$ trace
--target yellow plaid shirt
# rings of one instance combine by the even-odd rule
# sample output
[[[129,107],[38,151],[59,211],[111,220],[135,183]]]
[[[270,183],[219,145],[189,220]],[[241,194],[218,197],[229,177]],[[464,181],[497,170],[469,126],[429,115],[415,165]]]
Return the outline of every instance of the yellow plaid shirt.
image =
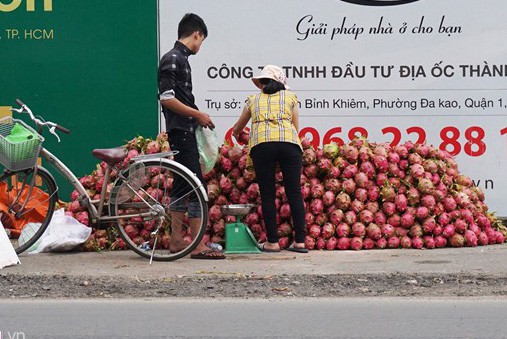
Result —
[[[259,93],[255,95],[251,95],[247,97],[246,104],[250,111],[252,122],[250,134],[249,148],[264,142],[288,142],[297,144],[301,148],[301,143],[294,125],[292,123],[292,108],[298,104],[297,96],[293,93],[284,89],[274,94]]]

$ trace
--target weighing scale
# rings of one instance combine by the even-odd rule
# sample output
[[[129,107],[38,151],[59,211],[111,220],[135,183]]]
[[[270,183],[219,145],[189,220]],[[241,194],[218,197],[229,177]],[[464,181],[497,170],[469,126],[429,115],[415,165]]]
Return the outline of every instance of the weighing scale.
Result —
[[[227,215],[236,216],[236,222],[226,224],[225,229],[225,254],[246,253],[261,253],[261,248],[250,229],[246,225],[241,222],[241,218],[249,213],[250,211],[256,205],[250,204],[233,204],[229,205],[224,205],[220,207],[222,212]]]

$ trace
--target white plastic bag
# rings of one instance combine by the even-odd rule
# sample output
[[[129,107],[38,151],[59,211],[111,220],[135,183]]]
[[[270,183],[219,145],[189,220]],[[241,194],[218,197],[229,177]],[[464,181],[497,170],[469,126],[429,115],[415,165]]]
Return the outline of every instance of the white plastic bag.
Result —
[[[19,259],[8,237],[3,225],[0,220],[0,269],[7,266],[15,265],[20,263]]]
[[[64,209],[60,209],[54,212],[52,219],[47,229],[42,236],[37,249],[28,253],[53,252],[58,252],[69,251],[82,244],[89,238],[92,230],[91,228],[81,223],[72,217],[64,214]]]
[[[219,147],[218,142],[216,131],[209,128],[205,128],[198,126],[196,130],[196,136],[199,153],[199,159],[201,167],[203,174],[206,174],[212,170],[218,158]]]

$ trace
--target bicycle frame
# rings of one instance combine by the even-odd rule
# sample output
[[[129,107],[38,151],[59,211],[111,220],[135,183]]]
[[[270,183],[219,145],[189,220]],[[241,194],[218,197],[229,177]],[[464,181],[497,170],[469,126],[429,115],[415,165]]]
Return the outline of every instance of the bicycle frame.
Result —
[[[44,148],[41,148],[40,155],[46,160],[68,180],[79,194],[78,200],[86,207],[90,215],[90,220],[92,225],[96,225],[100,223],[114,221],[120,218],[139,216],[154,216],[158,213],[156,211],[148,212],[140,214],[124,215],[120,217],[110,215],[110,211],[105,215],[101,215],[104,208],[109,208],[109,203],[105,202],[107,188],[107,184],[102,187],[99,200],[92,200],[79,180],[74,174],[60,159]],[[139,163],[156,159],[164,163],[170,164],[187,173],[195,182],[203,194],[205,201],[208,201],[207,193],[204,187],[198,178],[188,168],[173,160],[160,157],[157,153],[152,155],[145,155],[134,158],[130,166]],[[106,184],[108,182],[111,171],[111,167],[108,165],[105,172],[104,181]],[[116,180],[126,180],[121,176]]]

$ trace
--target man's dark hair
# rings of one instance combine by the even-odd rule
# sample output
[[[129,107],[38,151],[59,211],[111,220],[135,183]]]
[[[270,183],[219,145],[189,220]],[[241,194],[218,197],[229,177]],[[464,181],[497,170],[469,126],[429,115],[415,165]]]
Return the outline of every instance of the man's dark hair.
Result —
[[[187,13],[181,20],[178,26],[178,39],[185,38],[197,31],[204,35],[205,39],[208,35],[208,31],[206,26],[202,18],[197,15],[193,13]]]
[[[276,93],[281,90],[285,90],[285,85],[277,81],[272,79],[263,78],[259,80],[261,84],[266,85],[263,89],[263,93],[268,94],[272,94]]]

